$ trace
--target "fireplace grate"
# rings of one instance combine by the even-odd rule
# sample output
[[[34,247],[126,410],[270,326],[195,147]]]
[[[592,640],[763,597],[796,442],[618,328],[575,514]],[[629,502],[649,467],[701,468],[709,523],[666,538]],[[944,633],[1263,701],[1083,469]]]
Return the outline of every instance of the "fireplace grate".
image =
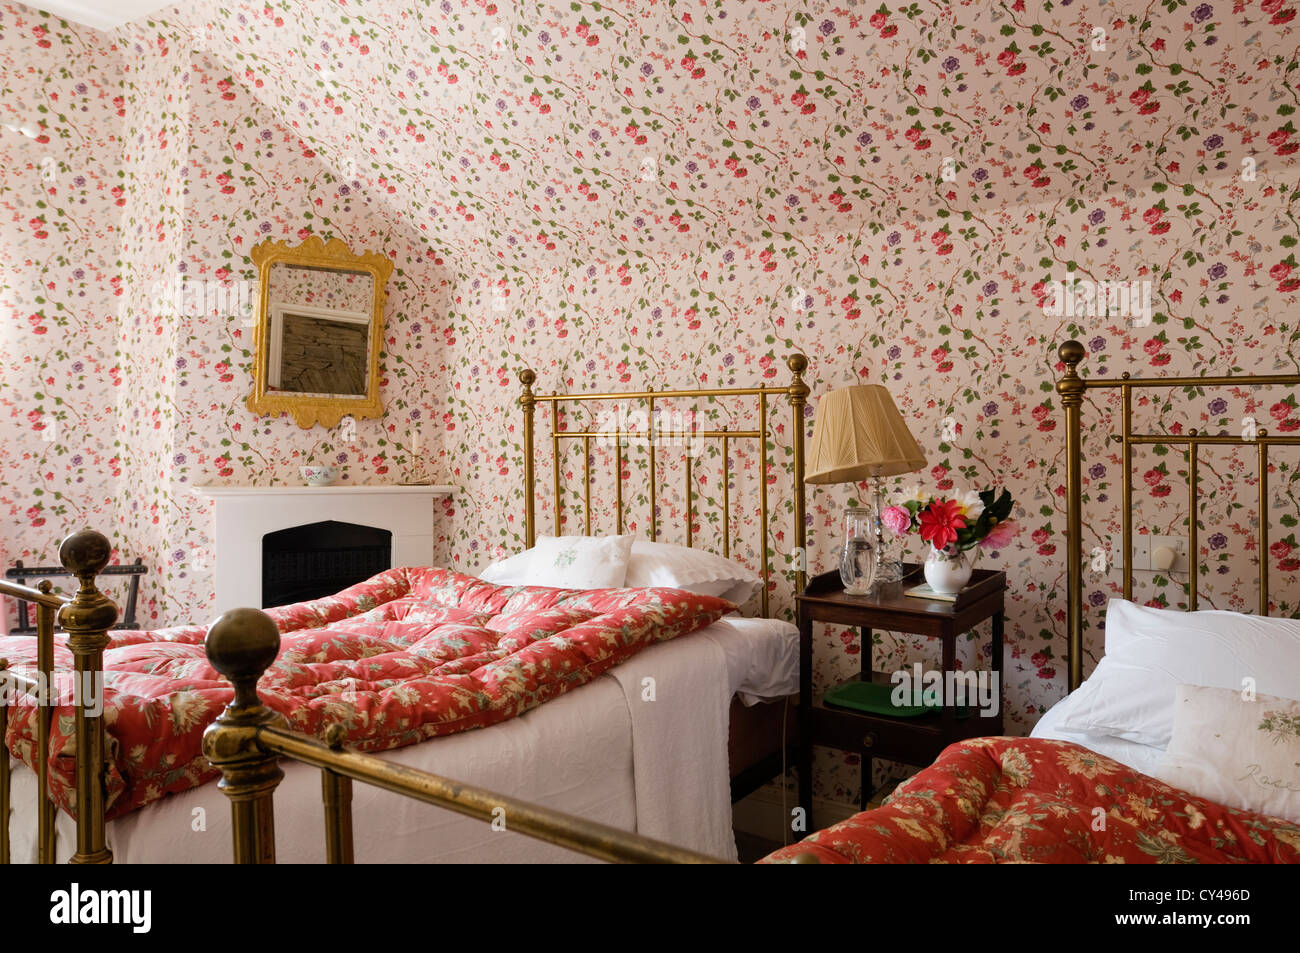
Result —
[[[367,579],[391,567],[391,531],[337,521],[327,520],[266,534],[263,538],[262,608],[280,606],[327,596]]]

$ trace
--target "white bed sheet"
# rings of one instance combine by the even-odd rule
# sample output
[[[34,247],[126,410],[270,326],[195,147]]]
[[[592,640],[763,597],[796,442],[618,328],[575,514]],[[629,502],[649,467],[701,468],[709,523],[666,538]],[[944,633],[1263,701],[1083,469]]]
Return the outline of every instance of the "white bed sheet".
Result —
[[[1031,737],[1055,739],[1073,742],[1130,767],[1146,775],[1154,775],[1156,768],[1165,754],[1165,748],[1147,745],[1111,736],[1089,733],[1066,731],[1055,727],[1071,713],[1076,700],[1075,691],[1049,709],[1036,724],[1031,732]]]
[[[721,856],[734,856],[734,841],[698,843],[701,830],[730,832],[730,802],[721,803],[709,778],[725,770],[727,720],[708,726],[712,750],[721,751],[722,765],[685,764],[664,776],[636,778],[635,762],[653,763],[651,750],[634,759],[632,697],[625,693],[615,670],[522,716],[500,724],[381,753],[381,757],[628,830],[637,830],[640,815],[652,820],[653,836]],[[587,859],[563,849],[362,784],[353,784],[354,839],[357,862],[424,863],[580,862]],[[644,671],[651,655],[668,672],[699,668],[696,689],[708,684],[724,704],[737,692],[749,703],[797,692],[798,632],[789,622],[731,616],[698,633],[651,647],[628,661]],[[228,863],[231,858],[230,805],[213,783],[160,800],[107,825],[108,841],[119,863]],[[319,770],[285,760],[285,776],[275,794],[277,859],[281,862],[324,862],[324,845]],[[15,862],[35,861],[35,775],[15,761],[11,842]],[[643,734],[657,738],[704,728],[677,706],[655,705],[637,711]],[[75,843],[75,824],[62,812],[58,813],[58,860],[68,859]],[[706,824],[690,812],[711,812]]]

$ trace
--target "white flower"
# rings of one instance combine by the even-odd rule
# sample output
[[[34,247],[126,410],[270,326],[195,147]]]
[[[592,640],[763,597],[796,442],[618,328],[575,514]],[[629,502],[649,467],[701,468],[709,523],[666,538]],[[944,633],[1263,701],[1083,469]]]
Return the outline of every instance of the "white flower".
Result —
[[[966,521],[968,525],[973,524],[980,516],[984,509],[984,505],[977,491],[970,490],[959,500],[966,510]]]
[[[924,490],[919,483],[906,488],[900,495],[897,501],[899,505],[905,505],[911,502],[916,502],[923,505],[928,503],[932,497],[930,493]]]

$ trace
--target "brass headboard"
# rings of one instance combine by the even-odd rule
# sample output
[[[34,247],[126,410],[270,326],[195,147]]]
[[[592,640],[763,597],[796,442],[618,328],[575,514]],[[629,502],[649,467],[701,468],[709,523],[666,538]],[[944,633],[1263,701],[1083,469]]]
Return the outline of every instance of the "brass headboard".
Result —
[[[1058,354],[1067,369],[1056,385],[1065,415],[1066,441],[1068,604],[1068,687],[1071,692],[1082,682],[1083,630],[1082,447],[1081,409],[1086,390],[1118,387],[1121,397],[1122,432],[1112,437],[1120,442],[1122,455],[1122,494],[1123,598],[1132,599],[1133,523],[1132,447],[1142,445],[1183,446],[1187,463],[1189,502],[1189,561],[1188,604],[1191,611],[1197,608],[1198,516],[1198,451],[1201,446],[1255,446],[1257,455],[1258,489],[1259,614],[1267,615],[1269,606],[1268,563],[1268,449],[1272,446],[1300,446],[1300,435],[1275,436],[1260,428],[1253,435],[1203,434],[1192,428],[1185,434],[1163,433],[1132,433],[1132,393],[1135,389],[1185,387],[1300,386],[1300,375],[1280,375],[1131,378],[1126,372],[1118,379],[1081,378],[1077,370],[1086,353],[1082,343],[1072,340],[1061,345]]]
[[[615,452],[615,506],[617,533],[624,532],[623,461],[631,440],[644,441],[649,482],[650,540],[655,541],[658,536],[656,439],[720,440],[722,453],[722,556],[731,557],[730,447],[733,440],[758,439],[760,455],[759,496],[761,539],[762,610],[765,617],[769,614],[771,534],[767,478],[771,462],[768,449],[770,400],[783,395],[789,398],[792,418],[793,486],[793,528],[796,592],[802,590],[805,581],[806,547],[804,467],[805,409],[810,390],[801,377],[808,363],[806,356],[796,353],[786,360],[792,376],[789,386],[637,391],[606,393],[534,394],[535,372],[526,368],[518,371],[523,390],[518,402],[524,413],[523,436],[526,544],[530,549],[536,542],[536,483],[534,461],[534,416],[537,403],[551,404],[551,447],[555,536],[562,535],[562,440],[583,441],[584,524],[587,535],[591,533],[592,438],[612,439]],[[656,403],[681,398],[731,398],[756,397],[758,424],[755,429],[733,430],[726,429],[673,431],[658,429],[654,424]],[[643,432],[591,429],[572,431],[560,429],[560,404],[604,401],[644,401],[650,426]],[[684,453],[687,515],[685,545],[694,546],[695,483],[691,453]]]

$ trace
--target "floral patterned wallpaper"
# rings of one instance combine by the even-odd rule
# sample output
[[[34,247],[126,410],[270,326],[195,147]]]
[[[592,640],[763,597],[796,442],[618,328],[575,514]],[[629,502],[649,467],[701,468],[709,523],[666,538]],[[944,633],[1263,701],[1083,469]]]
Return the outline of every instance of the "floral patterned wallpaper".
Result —
[[[22,7],[0,6],[0,270],[0,561],[48,564],[62,535],[73,525],[111,525],[120,463],[115,434],[117,361],[116,322],[123,286],[121,262],[122,168],[121,120],[123,72],[108,40],[89,31],[72,32]],[[66,438],[78,430],[84,435],[73,442]]]
[[[51,122],[56,144],[102,164],[89,208],[74,193],[50,196],[48,221],[76,220],[105,264],[92,289],[103,372],[92,371],[61,311],[80,299],[70,263],[54,266],[55,297],[31,306],[28,291],[6,281],[5,540],[15,553],[44,531],[108,515],[123,550],[155,562],[149,613],[159,621],[210,608],[210,512],[185,489],[195,483],[292,481],[300,461],[339,459],[355,482],[392,480],[418,446],[434,476],[461,486],[438,521],[442,559],[469,570],[521,545],[522,514],[517,368],[534,367],[539,389],[787,383],[786,355],[806,352],[813,395],[856,379],[887,384],[930,459],[919,481],[941,489],[1007,485],[1028,531],[996,559],[1012,580],[1005,688],[1009,728],[1023,732],[1064,690],[1063,466],[1055,346],[1073,336],[1089,347],[1085,373],[1113,375],[1295,371],[1297,263],[1294,5],[1284,2],[882,4],[770,2],[489,3],[452,0],[394,5],[199,1],[105,38],[14,6],[0,6],[6,97],[86,84],[96,127],[88,141]],[[288,236],[324,231],[393,256],[385,391],[389,412],[350,435],[251,418],[243,407],[250,363],[246,330],[230,319],[154,320],[142,284],[184,275],[248,280],[247,248],[263,235]],[[1254,605],[1254,468],[1246,455],[1221,454],[1203,462],[1202,604],[1245,609]],[[1300,427],[1294,395],[1155,391],[1138,409],[1145,427]],[[1072,273],[1092,281],[1151,283],[1151,324],[1120,317],[1051,317],[1047,289]],[[1105,440],[1115,407],[1102,401],[1088,407],[1089,550],[1118,533],[1118,457]],[[1274,611],[1292,612],[1296,588],[1294,455],[1279,451],[1270,484]],[[74,470],[69,450],[54,471],[33,453],[47,387],[115,442]],[[1140,455],[1138,527],[1185,535],[1185,465],[1179,455]],[[17,187],[1,186],[5,263],[66,255],[68,238],[33,233],[35,150]],[[813,561],[829,568],[846,488],[817,488],[809,499]],[[851,632],[819,631],[819,684],[857,670]],[[778,605],[788,606],[789,499],[776,482]],[[881,634],[876,667],[936,656],[915,639]],[[855,793],[853,764],[828,753],[819,786],[831,798]],[[1142,595],[1173,606],[1184,600],[1180,578],[1142,580]],[[21,490],[42,475],[69,499],[61,511]],[[1119,582],[1112,570],[1090,577],[1090,619]],[[66,360],[37,339],[31,316],[59,329]],[[568,529],[582,528],[580,487],[567,487]],[[789,447],[789,421],[774,403],[776,457]],[[661,525],[683,525],[681,499],[662,499]],[[56,361],[45,374],[8,379],[21,362]],[[753,455],[738,459],[740,492],[756,478]],[[994,647],[972,639],[963,661],[979,664]],[[701,467],[695,478],[716,498],[716,474]],[[6,135],[4,150],[36,149]]]

